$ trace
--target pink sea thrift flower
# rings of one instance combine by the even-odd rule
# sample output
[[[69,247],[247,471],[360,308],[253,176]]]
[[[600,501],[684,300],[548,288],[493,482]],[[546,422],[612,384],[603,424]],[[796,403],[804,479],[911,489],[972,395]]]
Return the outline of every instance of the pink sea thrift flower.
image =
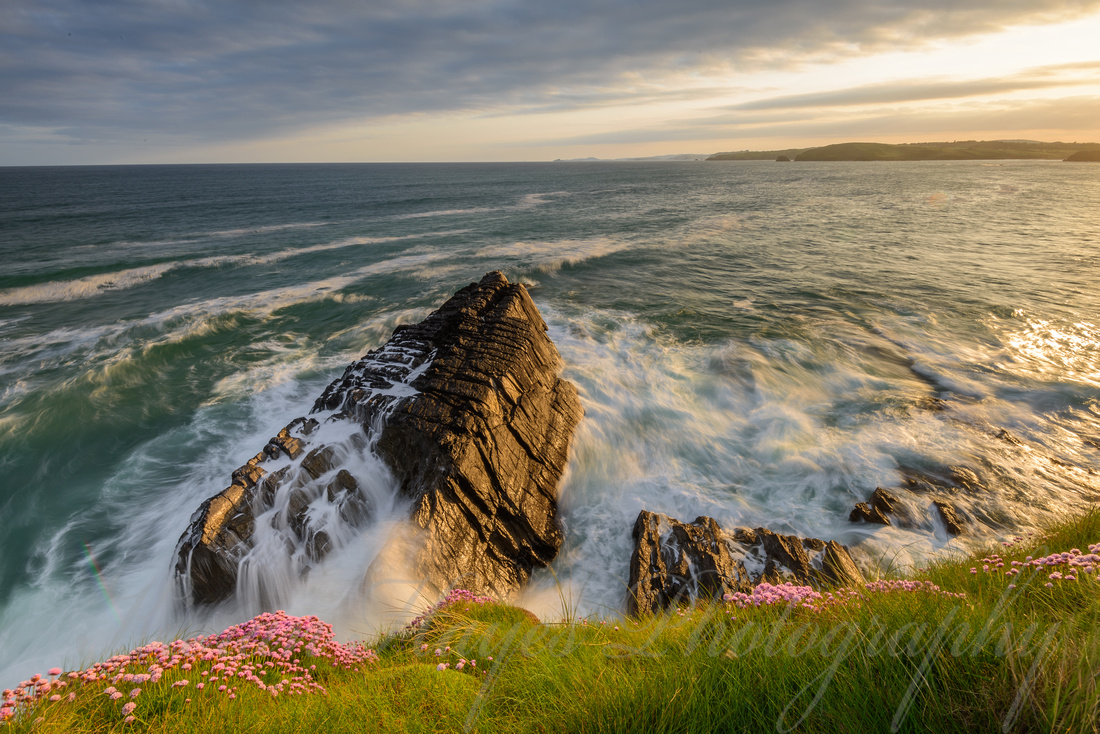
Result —
[[[132,702],[129,702],[123,705],[122,710],[123,715],[130,715],[134,711],[136,707],[136,703]]]
[[[62,669],[57,667],[49,669],[48,674],[51,676],[58,676],[62,674]]]

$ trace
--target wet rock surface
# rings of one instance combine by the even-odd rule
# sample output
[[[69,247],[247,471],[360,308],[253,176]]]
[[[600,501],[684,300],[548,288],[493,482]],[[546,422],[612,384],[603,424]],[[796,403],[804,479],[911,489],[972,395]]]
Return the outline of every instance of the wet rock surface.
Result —
[[[962,534],[964,530],[964,526],[955,509],[950,503],[942,500],[934,500],[932,503],[940,517],[948,534],[954,536]]]
[[[748,592],[759,582],[780,583],[789,581],[803,585],[824,586],[847,586],[864,583],[864,578],[845,547],[837,542],[779,534],[765,528],[736,528],[729,532],[723,530],[713,518],[702,516],[689,523],[682,523],[665,515],[642,510],[633,529],[634,549],[630,561],[630,576],[627,611],[635,615],[655,613],[679,603],[705,598],[716,599],[727,593]]]
[[[723,594],[752,589],[750,577],[743,564],[731,557],[729,544],[716,521],[703,515],[691,523],[682,523],[663,515],[642,510],[633,527],[635,550],[631,557],[627,608],[629,614],[645,614],[667,608],[682,600],[702,598],[720,599]]]
[[[232,474],[232,485],[202,504],[176,547],[175,573],[188,602],[213,603],[233,596],[241,562],[252,549],[257,517],[277,505],[291,545],[299,544],[308,561],[319,562],[333,547],[334,539],[310,510],[319,500],[328,504],[346,526],[360,527],[375,514],[373,500],[341,464],[350,450],[370,447],[397,479],[401,493],[412,499],[411,520],[419,528],[411,561],[413,575],[431,595],[458,586],[477,593],[508,597],[523,585],[534,568],[547,565],[556,555],[563,539],[556,500],[557,488],[566,464],[571,437],[582,413],[575,387],[558,377],[563,364],[526,289],[495,272],[464,288],[419,324],[399,326],[386,344],[349,366],[314,403],[313,416],[296,419],[268,442],[261,452]],[[332,424],[344,425],[342,443],[325,443]]]

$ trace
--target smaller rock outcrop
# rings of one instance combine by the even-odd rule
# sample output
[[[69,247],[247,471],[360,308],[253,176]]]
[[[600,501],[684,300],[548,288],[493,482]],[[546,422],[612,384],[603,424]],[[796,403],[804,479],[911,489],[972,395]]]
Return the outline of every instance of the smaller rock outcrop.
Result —
[[[888,515],[899,511],[903,507],[898,498],[883,488],[879,487],[872,494],[869,503],[857,503],[848,518],[852,522],[863,522],[887,525],[892,525]]]
[[[964,530],[964,526],[955,509],[951,504],[943,500],[933,500],[932,504],[938,512],[946,530],[950,535],[955,536],[962,534]]]
[[[905,487],[915,492],[933,492],[942,491],[955,492],[961,489],[970,493],[978,492],[986,488],[986,483],[977,473],[974,469],[959,465],[941,466],[929,470],[908,466],[899,467]]]
[[[679,603],[718,598],[728,593],[749,591],[760,582],[781,583],[786,581],[817,586],[850,586],[864,583],[864,578],[845,547],[837,542],[779,534],[765,528],[736,528],[730,533],[725,532],[713,518],[701,516],[691,523],[682,523],[665,515],[642,510],[633,526],[634,548],[630,562],[630,581],[627,609],[632,616],[655,613]]]
[[[723,594],[750,589],[749,575],[742,564],[733,560],[726,540],[716,521],[701,515],[692,523],[684,524],[663,515],[642,510],[633,527],[635,549],[630,562],[630,591],[627,605],[629,614],[644,614],[667,608],[682,600],[702,598],[720,599]]]
[[[857,503],[848,517],[851,522],[862,522],[885,525],[891,525],[890,520],[882,510],[877,507],[869,507],[867,503]]]

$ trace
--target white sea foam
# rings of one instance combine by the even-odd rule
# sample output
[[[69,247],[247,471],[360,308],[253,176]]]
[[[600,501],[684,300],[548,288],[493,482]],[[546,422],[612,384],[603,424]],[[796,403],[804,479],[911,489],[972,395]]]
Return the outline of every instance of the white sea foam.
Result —
[[[631,248],[631,242],[622,239],[609,237],[593,237],[595,238],[540,241],[539,240],[516,242],[505,245],[495,245],[478,249],[473,254],[478,257],[502,261],[520,261],[523,267],[533,267],[544,272],[551,272],[559,269],[565,265],[574,265],[589,260],[607,256]]]
[[[274,225],[262,225],[209,232],[204,236],[215,237],[236,237],[259,234],[268,234],[273,232],[303,229],[308,229],[325,226],[331,224],[327,222],[302,222],[300,223],[289,223]]]
[[[28,286],[7,289],[0,292],[0,305],[7,306],[69,301],[92,297],[107,291],[127,289],[159,278],[171,270],[179,267],[179,263],[171,262],[107,273],[66,281],[55,281]]]
[[[591,312],[568,317],[542,305],[553,339],[567,363],[565,376],[577,383],[586,415],[574,439],[571,466],[560,496],[568,537],[552,573],[535,573],[530,598],[545,602],[560,585],[580,613],[618,611],[625,595],[632,523],[640,509],[662,512],[686,522],[708,514],[726,528],[763,526],[781,532],[836,540],[854,547],[858,561],[866,567],[913,567],[938,552],[975,548],[996,538],[998,525],[1027,531],[1069,507],[1085,505],[1100,489],[1100,479],[1065,468],[1059,481],[1030,450],[993,439],[987,419],[998,419],[987,403],[966,403],[945,416],[928,411],[875,409],[875,394],[920,397],[929,389],[913,375],[901,372],[886,385],[862,352],[833,359],[827,350],[811,355],[808,344],[779,340],[696,346],[672,341],[628,314]],[[991,487],[981,497],[951,496],[960,513],[989,520],[989,507],[996,507],[994,521],[973,528],[966,537],[951,538],[943,531],[927,497],[902,490],[897,457],[942,466],[969,464],[974,456],[995,456],[1003,474],[989,475]],[[846,519],[854,503],[866,500],[876,486],[889,487],[913,508],[915,527],[853,525]],[[1026,475],[1030,494],[1021,496],[997,478]],[[828,350],[840,326],[832,325],[812,349]],[[853,396],[853,405],[847,406],[838,396]],[[1085,491],[1069,488],[1077,481]]]
[[[551,192],[532,193],[524,195],[516,205],[517,209],[530,209],[550,203],[554,198],[570,196],[570,192],[566,191],[555,191]]]
[[[496,211],[500,211],[500,207],[473,207],[475,208],[438,210],[395,215],[391,218],[395,220],[407,220],[448,216],[456,216],[489,213]]]
[[[187,268],[217,268],[221,267],[271,264],[306,254],[336,250],[350,247],[388,243],[420,238],[426,235],[417,234],[391,237],[351,237],[332,242],[297,248],[289,248],[270,253],[230,255],[177,260],[65,281],[54,281],[0,291],[0,306],[22,305],[80,300],[97,296],[105,292],[129,289],[160,278],[172,271]],[[376,263],[361,270],[368,274],[378,272],[377,268],[386,268],[384,264]]]

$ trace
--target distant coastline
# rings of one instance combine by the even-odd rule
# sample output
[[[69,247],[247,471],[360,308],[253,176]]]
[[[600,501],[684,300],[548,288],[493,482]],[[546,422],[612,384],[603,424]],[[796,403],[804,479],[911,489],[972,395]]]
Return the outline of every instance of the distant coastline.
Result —
[[[1071,143],[1016,140],[965,141],[894,144],[851,142],[818,147],[763,151],[721,152],[706,158],[707,161],[750,160],[782,160],[786,158],[795,162],[818,161],[915,161],[944,160],[1066,160],[1074,162],[1100,162],[1100,143]]]

